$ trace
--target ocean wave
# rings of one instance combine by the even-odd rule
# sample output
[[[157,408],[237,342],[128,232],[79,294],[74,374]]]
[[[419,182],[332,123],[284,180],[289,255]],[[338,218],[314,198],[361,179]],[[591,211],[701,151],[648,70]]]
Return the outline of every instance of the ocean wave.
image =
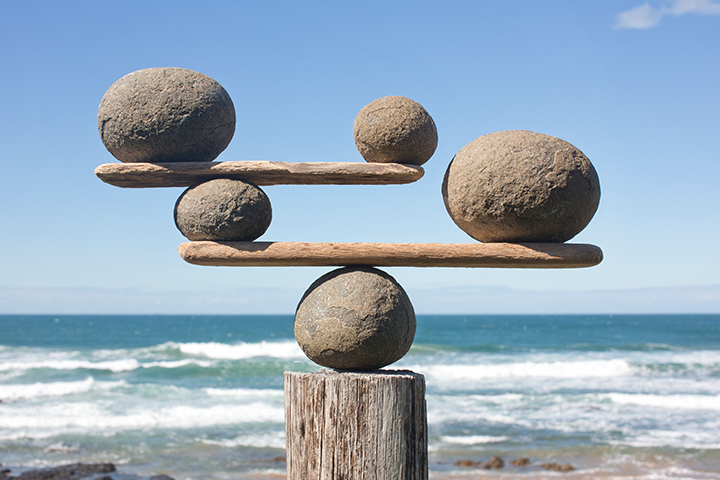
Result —
[[[230,389],[212,388],[204,388],[203,391],[208,395],[214,397],[231,397],[234,399],[241,399],[245,400],[250,399],[270,399],[270,398],[282,400],[284,397],[284,393],[282,389],[261,389],[239,388]]]
[[[53,397],[86,393],[92,390],[107,390],[126,385],[126,381],[100,382],[95,381],[91,376],[84,380],[71,382],[57,382],[26,384],[8,384],[2,385],[1,392],[1,398],[4,402],[25,399],[29,399],[43,397]]]
[[[228,448],[246,447],[257,448],[264,448],[285,449],[286,443],[285,431],[279,431],[262,434],[253,434],[240,436],[233,439],[225,439],[217,440],[204,438],[199,440],[200,443]]]
[[[296,341],[284,341],[272,342],[264,341],[256,343],[251,343],[229,344],[213,342],[203,343],[179,343],[174,345],[184,354],[205,357],[215,359],[238,360],[247,359],[257,357],[268,357],[288,359],[301,358],[306,358]]]
[[[720,395],[707,395],[673,394],[664,395],[654,394],[607,393],[598,397],[602,398],[606,398],[616,404],[623,405],[634,405],[648,407],[653,407],[670,409],[693,410],[715,410],[720,411]]]
[[[118,405],[92,402],[78,402],[76,403],[56,403],[30,407],[11,405],[18,408],[6,409],[0,413],[0,440],[15,440],[21,438],[41,439],[64,434],[99,434],[106,435],[130,430],[179,429],[208,428],[215,426],[255,423],[270,423],[282,426],[284,419],[284,409],[282,403],[255,402],[237,405],[214,405],[205,407],[185,405],[179,405],[163,407],[149,404],[145,407],[127,410],[117,409]]]
[[[442,436],[438,439],[442,442],[463,445],[475,445],[491,443],[497,443],[506,441],[509,437],[504,436],[472,435],[468,435],[464,436]]]
[[[633,369],[628,361],[621,359],[612,359],[610,360],[589,360],[546,362],[528,362],[464,365],[466,364],[417,366],[413,368],[429,377],[428,383],[444,384],[485,379],[538,377],[545,378],[596,378],[632,375]]]
[[[169,369],[178,368],[190,365],[197,365],[203,367],[209,367],[213,365],[213,362],[193,359],[188,359],[168,361],[154,361],[142,363],[138,360],[133,358],[103,361],[81,360],[53,360],[37,361],[15,362],[6,362],[0,363],[0,371],[23,371],[35,369],[70,370],[86,370],[109,371],[115,373],[132,371],[140,369],[159,368],[165,368]]]
[[[88,360],[71,360],[51,360],[37,361],[15,362],[6,362],[0,363],[0,371],[9,371],[39,369],[70,370],[106,370],[116,373],[135,370],[140,368],[141,364],[135,359],[126,359],[109,361],[95,362]]]

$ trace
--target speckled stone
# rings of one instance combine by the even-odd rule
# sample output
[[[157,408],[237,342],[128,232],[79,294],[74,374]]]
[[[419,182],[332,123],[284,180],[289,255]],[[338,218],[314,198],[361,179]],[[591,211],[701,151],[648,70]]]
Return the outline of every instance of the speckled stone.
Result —
[[[206,240],[251,241],[261,236],[269,227],[272,217],[271,204],[266,194],[257,186],[237,180],[225,179],[215,179],[187,189],[176,202],[174,214],[176,226],[186,238],[193,241]]]
[[[154,163],[177,162],[205,162],[214,160],[229,144],[234,134],[236,121],[234,105],[229,95],[219,83],[202,73],[180,68],[150,68],[131,73],[117,80],[103,96],[98,111],[98,128],[103,143],[113,156],[123,162],[143,162]]]
[[[307,356],[317,364],[335,369],[365,371],[377,369],[395,362],[405,355],[413,342],[416,326],[415,314],[408,296],[399,284],[388,274],[375,268],[358,266],[338,269],[323,276],[313,283],[305,293],[298,306],[295,317],[295,336],[300,346]]]
[[[566,242],[585,228],[596,212],[600,197],[599,179],[591,162],[581,151],[566,141],[547,135],[520,130],[493,133],[479,137],[461,149],[451,162],[446,172],[442,187],[443,198],[448,212],[455,223],[473,238],[483,242]]]
[[[437,146],[438,138],[436,126],[428,112],[418,103],[408,98],[400,96],[387,96],[376,100],[362,108],[355,119],[353,128],[356,147],[366,161],[373,163],[395,163],[421,165],[427,162],[433,155]]]

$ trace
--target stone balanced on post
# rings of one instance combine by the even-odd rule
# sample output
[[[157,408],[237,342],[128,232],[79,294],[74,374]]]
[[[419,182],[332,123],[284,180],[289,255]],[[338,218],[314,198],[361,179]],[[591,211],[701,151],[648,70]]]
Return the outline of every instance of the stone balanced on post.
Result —
[[[427,429],[424,376],[408,371],[381,370],[404,356],[412,344],[416,327],[413,305],[400,285],[377,266],[454,267],[574,268],[594,266],[602,260],[602,251],[593,245],[563,244],[586,227],[598,206],[600,191],[597,174],[587,157],[571,144],[550,136],[524,131],[499,132],[479,137],[459,151],[448,167],[441,193],[451,219],[474,239],[487,243],[451,244],[396,244],[257,242],[272,221],[271,201],[259,186],[285,184],[404,184],[422,178],[422,166],[435,153],[438,137],[434,120],[419,103],[401,96],[382,97],[361,109],[352,128],[358,150],[368,163],[213,162],[233,138],[236,114],[229,95],[217,82],[200,73],[174,67],[135,71],[115,82],[102,99],[98,114],[98,128],[104,144],[121,163],[99,165],[95,174],[103,181],[121,187],[189,187],[176,202],[174,216],[179,231],[191,241],[179,246],[180,257],[193,264],[227,266],[341,266],[319,278],[304,294],[295,313],[295,337],[309,359],[329,369],[315,373],[285,372],[285,399],[288,478],[294,480],[334,479],[428,479]]]

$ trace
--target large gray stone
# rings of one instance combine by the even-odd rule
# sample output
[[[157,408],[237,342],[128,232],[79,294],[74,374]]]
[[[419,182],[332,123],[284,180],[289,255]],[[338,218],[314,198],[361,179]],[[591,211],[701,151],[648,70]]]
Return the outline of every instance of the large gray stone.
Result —
[[[225,179],[214,179],[186,190],[176,202],[174,216],[176,225],[183,235],[193,241],[206,240],[251,241],[261,236],[269,227],[272,217],[271,204],[266,194],[257,186],[237,180]]]
[[[357,266],[342,268],[328,273],[314,282],[305,293],[298,306],[295,317],[295,336],[301,348],[311,360],[323,366],[337,369],[366,371],[377,369],[395,362],[405,355],[413,342],[416,326],[415,314],[408,296],[399,284],[388,274],[372,267]]]
[[[482,136],[471,142],[458,152],[447,169],[442,187],[443,198],[448,212],[455,223],[473,238],[485,242],[563,242],[569,240],[585,228],[596,212],[600,197],[599,179],[591,162],[581,151],[566,141],[547,135],[526,131],[517,130],[498,132]]]
[[[367,162],[412,164],[421,165],[427,162],[432,156],[437,146],[438,137],[435,123],[426,110],[418,103],[408,98],[400,96],[387,96],[376,100],[362,108],[356,117],[353,128],[356,147]]]
[[[98,129],[103,142],[112,155],[122,162],[147,162],[154,163],[177,162],[201,162],[212,161],[228,146],[234,134],[236,121],[234,105],[229,95],[219,83],[202,73],[180,68],[151,68],[131,73],[117,80],[103,96],[98,111]]]

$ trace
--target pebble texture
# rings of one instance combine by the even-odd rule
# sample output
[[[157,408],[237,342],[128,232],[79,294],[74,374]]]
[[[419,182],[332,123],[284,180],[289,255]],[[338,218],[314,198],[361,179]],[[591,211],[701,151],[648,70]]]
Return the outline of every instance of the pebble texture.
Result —
[[[354,122],[354,135],[356,147],[367,162],[380,163],[395,163],[421,165],[427,162],[433,155],[437,146],[438,137],[435,123],[426,110],[418,103],[408,98],[400,96],[388,96],[373,101],[360,110]]]
[[[312,361],[323,366],[343,370],[367,371],[381,368],[398,360],[406,354],[413,342],[416,326],[415,314],[408,296],[399,284],[388,274],[372,267],[346,267],[331,272],[316,280],[305,293],[298,306],[295,317],[295,336],[301,348]]]
[[[569,240],[585,228],[597,210],[600,197],[600,185],[595,169],[587,157],[573,145],[555,137],[527,131],[516,130],[499,132],[481,136],[461,149],[449,165],[442,186],[443,199],[448,212],[455,223],[473,238],[483,242],[563,242]]]
[[[98,111],[98,128],[103,143],[113,156],[123,162],[145,162],[156,163],[179,162],[205,162],[214,160],[229,144],[234,134],[236,121],[234,105],[229,95],[219,83],[202,73],[180,68],[151,68],[130,73],[116,81],[103,96]]]
[[[272,217],[271,204],[266,194],[257,186],[237,180],[223,179],[215,179],[187,189],[176,202],[174,214],[176,226],[186,238],[193,241],[206,240],[251,241],[261,236],[269,227]]]

